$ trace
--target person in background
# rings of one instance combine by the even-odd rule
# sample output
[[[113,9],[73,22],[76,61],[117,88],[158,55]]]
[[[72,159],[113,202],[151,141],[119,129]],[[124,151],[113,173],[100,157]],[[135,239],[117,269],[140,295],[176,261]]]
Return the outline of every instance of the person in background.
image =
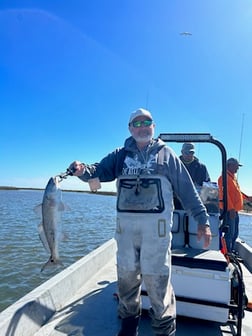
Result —
[[[153,138],[155,125],[151,113],[141,108],[131,114],[129,120],[129,131],[131,135],[125,142],[123,147],[116,149],[105,157],[98,163],[88,164],[76,161],[70,164],[69,169],[82,180],[86,182],[94,181],[103,182],[117,180],[117,221],[115,238],[117,243],[117,262],[118,294],[119,298],[118,311],[121,321],[121,328],[117,336],[138,336],[138,325],[140,317],[140,298],[142,280],[144,281],[152,307],[150,313],[154,334],[161,336],[175,335],[176,327],[176,308],[175,297],[171,283],[171,230],[173,214],[173,190],[175,190],[182,200],[186,210],[194,217],[198,224],[198,239],[203,238],[205,249],[210,244],[211,234],[206,210],[200,199],[187,171],[177,156],[162,140]]]
[[[209,174],[205,165],[201,163],[197,157],[195,157],[195,148],[193,143],[192,143],[187,142],[183,144],[181,151],[182,156],[179,156],[180,160],[182,161],[190,175],[191,178],[194,183],[197,190],[198,192],[200,187],[202,187],[204,181],[205,182],[210,182],[210,179]],[[174,203],[175,209],[184,209],[183,203],[179,197],[175,192],[174,195]]]
[[[204,181],[205,182],[210,182],[210,177],[207,169],[205,165],[199,161],[199,159],[194,155],[195,153],[195,148],[193,143],[184,143],[181,150],[181,154],[180,158],[183,163],[186,167],[192,179],[196,186],[202,186]]]
[[[243,203],[244,199],[251,200],[251,197],[247,196],[241,192],[236,176],[238,169],[242,166],[237,159],[233,158],[229,158],[227,161],[227,222],[228,230],[224,236],[226,244],[227,250],[230,253],[234,251],[235,247],[235,242],[239,234],[239,216],[238,212],[243,209]],[[218,179],[219,190],[220,208],[223,209],[223,188],[222,175]]]

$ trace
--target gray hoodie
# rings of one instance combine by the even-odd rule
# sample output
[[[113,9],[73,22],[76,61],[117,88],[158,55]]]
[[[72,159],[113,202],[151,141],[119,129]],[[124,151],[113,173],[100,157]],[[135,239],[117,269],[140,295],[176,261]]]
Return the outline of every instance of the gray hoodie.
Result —
[[[140,152],[133,137],[129,137],[125,142],[124,147],[118,148],[106,156],[98,163],[87,165],[86,163],[86,172],[79,178],[82,180],[87,182],[89,179],[98,177],[102,183],[112,181],[123,175],[141,175],[142,173],[146,174],[161,174],[167,177],[171,184],[174,192],[181,201],[185,210],[194,217],[198,224],[208,224],[208,217],[205,206],[203,205],[187,170],[179,158],[171,148],[167,146],[161,139],[153,139],[148,147],[144,152]],[[158,154],[162,148],[165,148],[165,155],[161,167],[158,163]]]

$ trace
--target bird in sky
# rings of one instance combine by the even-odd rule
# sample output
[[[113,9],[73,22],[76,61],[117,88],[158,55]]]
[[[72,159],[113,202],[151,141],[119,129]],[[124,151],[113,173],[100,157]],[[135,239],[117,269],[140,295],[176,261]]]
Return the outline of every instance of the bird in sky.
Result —
[[[193,34],[189,32],[181,32],[180,35],[186,36],[190,36]]]

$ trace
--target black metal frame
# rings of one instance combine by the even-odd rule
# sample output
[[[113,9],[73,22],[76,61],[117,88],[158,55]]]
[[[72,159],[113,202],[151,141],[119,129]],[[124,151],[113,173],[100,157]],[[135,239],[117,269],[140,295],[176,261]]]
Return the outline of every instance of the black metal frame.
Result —
[[[159,138],[165,142],[176,142],[181,143],[188,142],[211,143],[217,146],[221,152],[222,166],[223,195],[223,210],[220,216],[221,223],[220,230],[224,232],[228,230],[227,217],[227,194],[228,190],[227,183],[227,165],[226,167],[227,157],[226,150],[224,146],[221,142],[217,140],[209,133],[160,133]],[[232,254],[227,256],[236,269],[237,270],[238,282],[237,292],[238,296],[238,303],[232,302],[228,305],[217,303],[212,302],[204,300],[192,299],[176,296],[176,298],[178,301],[195,303],[221,307],[230,309],[229,310],[232,314],[234,318],[228,321],[231,324],[235,324],[237,329],[235,335],[237,336],[241,336],[242,322],[244,311],[244,298],[243,277],[242,270],[236,258]]]

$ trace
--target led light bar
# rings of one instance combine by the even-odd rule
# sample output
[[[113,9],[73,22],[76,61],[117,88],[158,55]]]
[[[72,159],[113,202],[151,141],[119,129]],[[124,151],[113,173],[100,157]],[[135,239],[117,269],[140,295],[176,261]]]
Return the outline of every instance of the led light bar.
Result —
[[[171,141],[176,142],[211,142],[213,139],[212,135],[208,133],[161,133],[159,136],[160,139],[164,141],[171,142]]]

